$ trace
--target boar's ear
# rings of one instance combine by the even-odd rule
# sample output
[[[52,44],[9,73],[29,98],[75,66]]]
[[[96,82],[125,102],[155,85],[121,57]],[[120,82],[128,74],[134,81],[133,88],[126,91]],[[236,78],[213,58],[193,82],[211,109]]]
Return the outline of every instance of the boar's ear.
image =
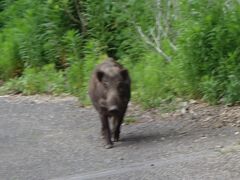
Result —
[[[124,80],[127,80],[129,76],[128,74],[128,70],[126,69],[122,69],[120,73],[121,73],[121,77],[122,76]]]
[[[104,72],[100,71],[97,71],[96,74],[98,81],[100,81],[101,82],[104,75]]]

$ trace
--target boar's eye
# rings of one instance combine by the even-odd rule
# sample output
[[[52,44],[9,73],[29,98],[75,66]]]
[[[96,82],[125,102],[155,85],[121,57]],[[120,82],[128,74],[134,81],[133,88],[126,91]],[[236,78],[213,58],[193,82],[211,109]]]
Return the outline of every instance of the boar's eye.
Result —
[[[118,86],[118,88],[120,92],[124,92],[125,88],[126,88],[126,84],[122,82],[120,82]]]
[[[104,79],[103,79],[102,83],[104,87],[108,88],[107,87],[109,86],[109,82]]]

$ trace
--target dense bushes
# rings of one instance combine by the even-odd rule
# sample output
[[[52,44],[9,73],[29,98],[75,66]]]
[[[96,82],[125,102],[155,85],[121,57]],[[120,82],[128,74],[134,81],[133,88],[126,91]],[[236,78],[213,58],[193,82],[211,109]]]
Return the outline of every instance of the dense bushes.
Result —
[[[212,103],[235,103],[240,101],[240,47],[240,2],[233,0],[229,1],[219,0],[203,0],[199,1],[185,0],[178,1],[170,0],[152,0],[146,1],[142,0],[106,1],[88,0],[84,1],[78,0],[61,0],[57,1],[47,0],[2,0],[0,4],[0,80],[5,81],[5,85],[0,88],[0,92],[21,93],[25,94],[46,93],[57,94],[65,92],[78,96],[83,102],[88,102],[87,93],[88,80],[93,67],[108,55],[119,58],[119,61],[129,68],[133,83],[133,99],[148,107],[158,106],[162,103],[177,97],[196,98],[202,98]],[[167,54],[169,62],[162,54]]]
[[[187,85],[186,81],[183,77],[183,72],[180,68],[180,64],[177,60],[173,62],[169,63],[164,61],[158,54],[154,53],[149,53],[142,56],[138,63],[132,63],[131,59],[125,59],[121,62],[129,68],[133,83],[133,99],[141,103],[146,107],[155,107],[159,105],[164,102],[173,100],[173,98],[182,96],[186,96],[187,90]]]
[[[29,95],[39,93],[55,94],[59,94],[65,92],[67,89],[67,84],[65,84],[65,79],[62,72],[57,72],[53,64],[50,64],[46,65],[41,68],[26,68],[23,72],[22,76],[18,78],[12,79],[5,83],[4,87],[0,87],[0,93],[21,93],[25,95]]]
[[[240,91],[239,87],[240,77],[240,69],[239,65],[240,61],[239,56],[240,40],[239,36],[240,30],[240,26],[239,22],[240,18],[240,4],[235,1],[225,1],[222,0],[218,1],[202,1],[196,5],[194,4],[190,4],[191,12],[195,14],[193,17],[188,19],[184,26],[182,36],[182,41],[179,43],[181,56],[183,62],[185,67],[184,71],[188,74],[186,78],[191,86],[191,91],[193,94],[203,98],[213,103],[221,101],[228,103],[238,102],[240,99]],[[209,8],[198,8],[203,6],[203,2]],[[187,25],[192,24],[192,27]]]

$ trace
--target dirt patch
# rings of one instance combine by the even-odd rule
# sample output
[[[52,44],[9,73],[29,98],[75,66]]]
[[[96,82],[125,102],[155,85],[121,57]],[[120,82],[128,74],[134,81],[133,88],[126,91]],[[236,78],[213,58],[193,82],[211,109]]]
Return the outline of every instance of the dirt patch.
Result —
[[[155,108],[144,110],[141,106],[131,102],[129,105],[128,110],[126,116],[126,124],[137,123],[143,123],[162,120],[169,121],[179,119],[183,121],[198,123],[201,127],[220,128],[224,126],[240,127],[240,105],[235,106],[231,106],[221,105],[212,106],[200,101],[191,100],[187,102],[179,102],[177,106],[175,111],[170,112],[166,113],[162,113],[162,109]],[[34,95],[30,96],[16,95],[10,95],[0,96],[0,98],[6,98],[6,101],[10,102],[19,103],[24,102],[35,103],[37,104],[51,102],[51,103],[66,102],[73,102],[77,104],[81,107],[84,106],[79,102],[78,98],[66,94],[66,95],[57,96],[47,95]],[[89,106],[85,108],[92,108]]]
[[[160,109],[154,109],[144,110],[138,105],[133,104],[129,104],[129,108],[128,110],[127,117],[131,117],[132,119],[136,119],[136,123],[146,122],[146,120],[149,122],[159,120],[169,121],[177,119],[181,119],[181,121],[191,122],[198,126],[205,128],[209,127],[210,128],[220,128],[224,126],[240,127],[240,106],[231,106],[231,107],[224,105],[211,106],[206,103],[198,101],[192,100],[188,102],[181,102],[176,110],[172,112],[166,113],[162,113]]]

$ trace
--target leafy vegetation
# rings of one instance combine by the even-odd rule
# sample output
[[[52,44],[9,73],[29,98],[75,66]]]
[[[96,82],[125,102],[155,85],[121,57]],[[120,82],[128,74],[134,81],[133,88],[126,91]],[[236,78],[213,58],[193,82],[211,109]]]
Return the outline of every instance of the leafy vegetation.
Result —
[[[232,0],[228,1],[222,0],[215,0],[211,1],[205,0],[198,1],[186,0],[151,0],[147,1],[141,0],[105,0],[101,1],[93,0],[1,0],[0,5],[0,80],[4,82],[0,89],[0,93],[21,93],[25,94],[48,93],[53,94],[68,93],[78,96],[83,102],[88,103],[87,88],[91,72],[95,65],[100,62],[108,56],[112,56],[129,68],[133,83],[133,99],[147,107],[154,107],[159,106],[163,103],[171,101],[177,97],[190,98],[201,98],[213,104],[220,103],[234,104],[240,102],[240,36],[240,1]]]
[[[187,24],[194,24],[190,26],[185,25],[186,28],[182,31],[181,43],[179,44],[180,48],[181,57],[185,67],[186,77],[191,87],[191,92],[213,103],[217,103],[220,101],[230,103],[238,102],[240,100],[239,87],[239,69],[239,50],[240,40],[238,35],[240,31],[239,17],[240,13],[240,4],[236,1],[227,1],[221,0],[219,1],[201,1],[201,3],[190,3],[189,6],[192,12],[192,17],[188,19]],[[203,8],[202,3],[204,3],[208,8]]]
[[[6,82],[4,86],[0,87],[0,93],[8,93],[6,92],[15,93],[21,93],[25,95],[30,95],[38,93],[57,94],[63,93],[66,89],[65,79],[62,72],[57,72],[53,64],[49,64],[39,68],[26,68],[23,73],[21,77],[13,79],[10,80]]]

